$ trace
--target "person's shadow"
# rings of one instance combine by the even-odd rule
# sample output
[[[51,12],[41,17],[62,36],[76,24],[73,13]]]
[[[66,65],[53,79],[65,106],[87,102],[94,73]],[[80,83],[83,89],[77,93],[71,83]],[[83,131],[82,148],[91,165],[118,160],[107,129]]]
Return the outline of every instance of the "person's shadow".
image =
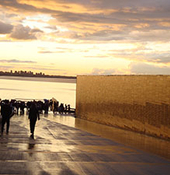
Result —
[[[78,175],[78,174],[67,167],[64,169],[63,168],[59,174],[60,175]]]
[[[34,149],[35,145],[35,143],[29,143],[28,145],[28,149]]]
[[[28,144],[29,156],[32,157],[33,153],[32,149],[33,150],[35,146],[35,143],[30,143]]]

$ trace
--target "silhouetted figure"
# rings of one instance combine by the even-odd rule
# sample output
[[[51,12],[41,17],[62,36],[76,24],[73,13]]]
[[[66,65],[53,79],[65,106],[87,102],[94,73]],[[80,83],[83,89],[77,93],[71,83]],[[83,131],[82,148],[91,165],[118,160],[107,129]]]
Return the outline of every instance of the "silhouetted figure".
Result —
[[[27,111],[29,113],[32,102],[30,101],[29,101],[26,103]]]
[[[36,104],[39,112],[41,115],[43,112],[43,107],[44,105],[42,101],[38,101]]]
[[[34,134],[35,126],[37,119],[40,120],[39,113],[35,103],[34,101],[31,105],[29,112],[30,127],[30,133],[31,133],[30,137],[34,139]]]
[[[63,114],[64,110],[64,106],[63,103],[61,103],[58,109],[59,113],[59,114]]]
[[[44,106],[45,115],[46,114],[48,114],[49,106],[49,101],[47,100],[43,100],[45,101]]]
[[[6,134],[10,133],[9,132],[10,123],[10,119],[12,115],[12,107],[10,105],[9,100],[4,100],[4,104],[1,105],[1,109],[2,121],[1,131],[1,135],[3,135],[4,128],[5,122],[7,124],[6,129]]]
[[[23,101],[21,101],[20,104],[20,115],[24,115],[25,102]]]
[[[0,113],[1,111],[2,100],[0,98]]]
[[[58,111],[58,107],[59,103],[55,98],[52,98],[49,102],[49,106],[51,111],[53,111],[53,114]]]
[[[65,106],[64,111],[66,115],[67,112],[67,105],[65,103]]]
[[[19,108],[19,102],[17,100],[14,104],[14,105],[16,108],[16,113],[18,116]]]
[[[70,104],[68,104],[68,113],[70,113],[70,108],[71,110],[70,105]]]
[[[54,101],[54,109],[53,113],[57,112],[58,111],[59,111],[58,107],[59,109],[58,105],[59,107],[59,102],[58,101]]]

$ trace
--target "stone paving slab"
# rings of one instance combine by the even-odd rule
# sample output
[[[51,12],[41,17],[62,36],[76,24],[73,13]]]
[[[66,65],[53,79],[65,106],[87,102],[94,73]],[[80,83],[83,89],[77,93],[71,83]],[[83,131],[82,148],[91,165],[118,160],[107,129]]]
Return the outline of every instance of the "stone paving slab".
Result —
[[[13,174],[32,175],[169,175],[170,169],[170,160],[151,154],[139,150],[99,136],[68,126],[52,121],[42,117],[40,121],[36,124],[35,138],[34,140],[29,138],[29,121],[25,116],[23,117],[14,116],[11,121],[10,133],[0,138],[0,174],[8,174],[15,175]]]

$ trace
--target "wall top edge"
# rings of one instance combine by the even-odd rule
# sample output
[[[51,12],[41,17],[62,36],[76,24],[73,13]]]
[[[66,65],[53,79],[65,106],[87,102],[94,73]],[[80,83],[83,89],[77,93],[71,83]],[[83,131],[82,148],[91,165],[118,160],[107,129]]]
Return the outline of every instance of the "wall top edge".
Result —
[[[123,76],[121,77],[126,76],[130,77],[131,76],[136,77],[140,76],[145,77],[149,76],[152,77],[150,76],[155,77],[159,77],[157,76],[161,77],[159,76],[164,77],[170,77],[170,75],[77,75],[77,77],[110,77]]]

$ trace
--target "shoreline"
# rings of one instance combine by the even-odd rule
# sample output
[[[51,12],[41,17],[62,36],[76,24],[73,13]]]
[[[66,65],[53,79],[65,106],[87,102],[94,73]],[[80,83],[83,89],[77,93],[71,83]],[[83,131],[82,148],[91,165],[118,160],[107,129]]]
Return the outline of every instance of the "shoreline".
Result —
[[[76,83],[76,78],[65,78],[57,77],[59,78],[55,77],[38,77],[34,76],[36,77],[19,76],[4,76],[0,75],[0,79],[13,80],[28,81],[39,81],[48,82],[52,82],[56,83],[54,82],[65,83]]]

